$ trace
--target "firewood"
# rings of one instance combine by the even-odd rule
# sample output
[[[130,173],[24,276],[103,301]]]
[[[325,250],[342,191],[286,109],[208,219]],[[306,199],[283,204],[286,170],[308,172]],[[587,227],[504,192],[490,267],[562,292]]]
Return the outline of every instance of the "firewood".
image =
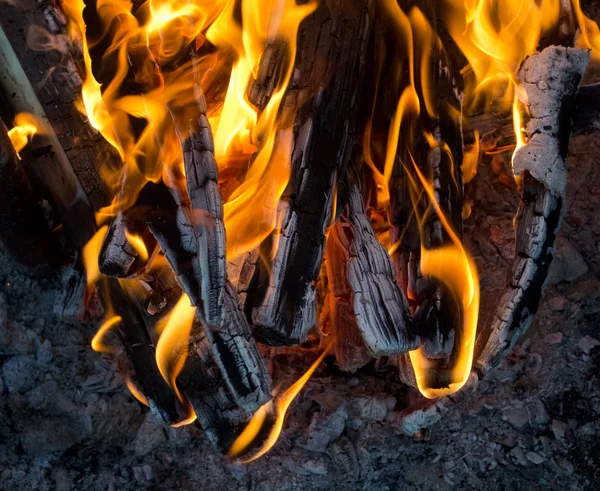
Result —
[[[28,270],[34,272],[42,272],[49,269],[57,261],[58,251],[58,245],[55,238],[52,234],[39,199],[32,187],[24,168],[15,151],[8,136],[7,128],[0,119],[0,240],[10,254],[17,262]]]
[[[118,280],[113,278],[105,278],[101,285],[100,292],[104,297],[105,303],[112,305],[114,312],[123,318],[116,329],[134,372],[133,377],[142,392],[146,398],[152,412],[158,420],[166,424],[176,424],[186,417],[184,409],[174,393],[159,372],[155,359],[154,345],[145,324],[143,316],[134,306],[134,301],[121,287]]]
[[[224,323],[223,312],[224,294],[226,279],[225,230],[224,226],[222,200],[217,181],[218,173],[211,130],[208,120],[203,112],[204,107],[197,118],[190,120],[189,131],[185,134],[182,147],[188,193],[191,203],[191,223],[195,241],[196,260],[198,261],[198,278],[200,285],[201,304],[197,305],[202,311],[203,317],[209,326],[219,326]]]
[[[460,309],[451,293],[439,280],[422,276],[419,267],[421,249],[435,249],[451,243],[450,236],[443,226],[439,216],[428,201],[427,195],[418,191],[423,187],[412,166],[416,165],[432,187],[436,202],[458,238],[462,239],[462,216],[463,194],[462,177],[458,163],[462,161],[462,137],[459,116],[462,108],[459,95],[461,91],[462,79],[457,61],[451,59],[441,46],[434,44],[431,48],[430,57],[422,62],[429,64],[430,80],[425,80],[427,69],[415,74],[415,84],[422,89],[419,93],[420,112],[418,116],[408,116],[405,123],[410,128],[401,132],[394,169],[390,183],[390,206],[389,217],[392,228],[391,238],[394,244],[393,260],[400,283],[415,306],[414,316],[416,331],[423,341],[422,352],[424,356],[437,359],[449,357],[459,341],[462,319]],[[424,8],[424,14],[430,21],[433,32],[447,38],[442,26],[437,23],[437,6],[431,5],[429,10]],[[415,43],[415,58],[420,59],[423,48]],[[432,94],[423,93],[429,86]],[[417,220],[422,220],[421,226],[417,225]]]
[[[556,236],[564,211],[566,183],[566,162],[569,140],[572,130],[571,123],[576,104],[576,96],[582,76],[589,59],[589,52],[580,49],[551,46],[526,59],[519,70],[520,88],[531,118],[525,128],[527,142],[514,153],[513,162],[515,173],[523,174],[521,201],[517,215],[515,259],[511,268],[510,282],[501,295],[498,306],[485,323],[477,338],[474,367],[481,376],[503,359],[521,334],[527,330],[538,307],[547,273],[553,257]]]
[[[349,253],[337,237],[339,233],[343,238],[344,230],[337,230],[345,225],[338,221],[330,230],[328,239],[326,243],[326,257],[325,262],[327,270],[328,294],[325,301],[328,302],[331,331],[333,338],[333,347],[337,363],[343,371],[353,372],[365,365],[371,360],[371,356],[358,329],[352,302],[352,294],[348,279],[347,264]]]
[[[489,135],[494,136],[506,144],[514,145],[516,141],[514,133],[514,126],[512,120],[512,104],[498,104],[496,109],[489,112],[464,115],[464,137],[466,142],[474,141],[474,132],[477,131],[480,136]],[[572,122],[571,135],[584,134],[600,130],[600,83],[581,86],[575,100],[575,109],[572,115]],[[503,145],[499,141],[498,146]]]
[[[343,173],[349,159],[357,113],[354,106],[361,91],[365,73],[366,48],[372,25],[373,3],[344,1],[340,4],[321,2],[316,10],[302,22],[299,29],[293,81],[288,88],[282,106],[295,107],[294,146],[291,157],[292,169],[288,186],[283,197],[281,229],[275,231],[277,249],[270,264],[260,264],[258,277],[268,277],[268,281],[259,281],[255,307],[252,314],[255,335],[259,340],[272,345],[292,345],[302,342],[316,321],[315,286],[324,254],[326,228],[330,222],[336,181]]]
[[[52,197],[58,207],[65,206],[67,210],[61,214],[64,218],[70,207],[85,202],[90,203],[96,209],[107,204],[109,196],[96,165],[99,160],[111,162],[112,156],[110,145],[90,125],[75,103],[81,89],[82,79],[76,70],[81,56],[74,45],[68,45],[73,51],[61,52],[54,50],[39,51],[27,41],[28,27],[34,24],[43,28],[53,35],[65,35],[65,17],[57,8],[54,0],[21,0],[17,3],[3,5],[3,15],[0,21],[0,45],[3,52],[0,62],[0,84],[6,94],[11,94],[11,105],[14,111],[32,113],[47,123],[56,132],[45,139],[39,139],[39,149],[49,156],[35,166],[40,182],[52,192]],[[75,230],[69,233],[78,233],[82,228],[74,224]]]
[[[388,253],[377,239],[366,215],[360,193],[356,185],[350,185],[348,200],[347,215],[340,216],[339,223],[331,234],[347,252],[347,280],[352,296],[352,305],[358,329],[369,352],[374,356],[398,354],[416,348],[421,340],[413,334],[413,325],[407,300],[402,291],[397,284],[393,267]]]
[[[259,253],[258,249],[254,249],[228,262],[227,267],[228,275],[229,279],[236,289],[240,302],[245,312],[247,295],[250,290],[252,281],[259,261]]]
[[[192,327],[193,334],[190,339],[188,358],[177,380],[178,385],[193,407],[199,422],[208,438],[215,447],[224,452],[229,448],[243,427],[243,423],[249,419],[253,413],[240,407],[236,402],[227,388],[221,371],[212,358],[212,345],[201,325]]]
[[[113,220],[110,225],[102,245],[98,259],[100,272],[105,275],[120,278],[126,278],[136,276],[144,270],[156,246],[156,241],[147,229],[145,221],[136,220],[128,210],[123,212],[119,212]],[[137,246],[132,243],[128,234],[133,234],[141,243]]]

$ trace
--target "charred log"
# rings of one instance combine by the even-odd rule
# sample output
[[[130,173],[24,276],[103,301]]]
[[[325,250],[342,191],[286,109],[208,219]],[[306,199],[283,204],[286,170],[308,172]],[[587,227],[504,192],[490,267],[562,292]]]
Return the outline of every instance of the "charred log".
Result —
[[[11,256],[20,264],[32,272],[47,270],[57,258],[58,249],[56,239],[52,234],[39,198],[34,191],[22,164],[13,147],[4,124],[0,120],[0,182],[2,187],[0,194],[0,239]]]
[[[475,369],[480,372],[480,376],[503,359],[519,337],[530,325],[537,309],[554,251],[555,238],[564,212],[566,177],[566,160],[577,91],[584,71],[589,59],[589,53],[584,50],[551,46],[525,60],[519,72],[521,87],[526,95],[526,104],[531,118],[526,126],[527,143],[515,152],[513,162],[515,172],[524,175],[521,201],[517,215],[516,256],[511,269],[509,285],[505,288],[498,306],[480,331],[476,346]]]
[[[339,4],[321,2],[315,12],[301,22],[298,34],[295,71],[298,75],[289,86],[282,106],[297,106],[294,127],[294,143],[290,182],[283,198],[281,229],[277,231],[277,248],[271,265],[260,264],[259,278],[268,277],[268,284],[264,281],[258,285],[259,292],[252,316],[255,336],[263,342],[274,345],[292,345],[303,341],[316,320],[315,291],[314,283],[319,273],[325,246],[325,230],[330,222],[336,181],[344,171],[350,158],[356,114],[353,108],[363,82],[367,41],[371,30],[372,6],[367,2],[343,2]]]

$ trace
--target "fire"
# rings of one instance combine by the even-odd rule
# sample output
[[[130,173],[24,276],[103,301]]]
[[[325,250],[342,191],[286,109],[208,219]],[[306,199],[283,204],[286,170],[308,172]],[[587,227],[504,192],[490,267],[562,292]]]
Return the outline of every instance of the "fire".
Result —
[[[93,338],[91,342],[91,346],[93,350],[97,352],[108,353],[114,353],[114,349],[111,347],[103,343],[103,339],[107,332],[117,325],[123,320],[119,315],[115,315],[108,318],[102,325],[97,332]]]
[[[29,140],[43,128],[43,123],[38,118],[31,114],[27,113],[19,113],[15,116],[14,125],[8,132],[8,135],[17,154],[20,158],[19,152],[26,146]]]
[[[149,254],[145,244],[142,238],[138,235],[129,232],[125,229],[125,235],[128,241],[136,252],[139,254],[140,259],[145,260],[149,259]]]
[[[267,438],[258,451],[249,458],[241,461],[244,463],[249,463],[265,455],[275,444],[282,430],[286,413],[289,407],[313,374],[328,353],[333,344],[329,342],[319,357],[301,377],[272,403],[268,403],[257,411],[244,430],[232,445],[229,450],[228,455],[233,458],[237,457],[244,452],[252,442],[262,428],[268,412],[268,406],[274,404],[277,416],[272,428]]]
[[[183,294],[169,315],[168,319],[160,335],[156,348],[156,362],[162,376],[169,384],[188,411],[188,418],[178,425],[188,424],[194,421],[196,417],[189,403],[180,392],[177,387],[176,380],[184,365],[187,358],[189,338],[194,321],[196,310],[191,304],[187,295]]]
[[[88,286],[92,286],[101,278],[101,274],[99,270],[98,259],[101,247],[108,230],[108,226],[104,225],[99,229],[83,248],[83,261],[87,277],[87,282]]]

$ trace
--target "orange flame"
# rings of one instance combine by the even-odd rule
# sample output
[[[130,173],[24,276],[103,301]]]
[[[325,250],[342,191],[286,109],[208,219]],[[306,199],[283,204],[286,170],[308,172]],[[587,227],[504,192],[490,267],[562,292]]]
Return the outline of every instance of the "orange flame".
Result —
[[[108,353],[114,353],[114,349],[111,347],[103,343],[103,339],[107,332],[117,325],[122,321],[121,317],[117,315],[108,318],[102,325],[97,332],[93,338],[91,342],[91,346],[93,350],[97,352]]]
[[[45,133],[44,129],[44,124],[34,115],[27,113],[19,113],[15,116],[14,125],[8,132],[8,135],[17,154],[20,158],[19,152],[25,147],[30,139],[37,133]]]
[[[328,353],[333,344],[330,341],[322,353],[306,372],[275,401],[277,416],[274,424],[267,438],[259,450],[249,458],[241,461],[243,463],[249,463],[263,456],[273,447],[278,439],[282,429],[286,413],[289,407]],[[228,456],[234,458],[243,453],[246,448],[250,445],[261,429],[266,418],[269,405],[274,404],[270,402],[260,408],[256,413],[243,431],[229,449]]]
[[[422,355],[422,348],[410,352],[410,357],[419,390],[426,398],[435,398],[450,394],[460,389],[468,379],[471,368],[479,310],[479,281],[475,264],[466,252],[460,240],[454,232],[435,199],[433,188],[413,162],[415,170],[431,203],[439,217],[443,227],[452,240],[452,244],[433,250],[421,248],[421,260],[420,264],[423,275],[434,277],[443,282],[460,302],[463,316],[463,323],[456,360],[451,367],[437,367],[436,361],[428,359]],[[432,371],[443,372],[444,387],[437,387],[431,380]]]
[[[136,399],[141,403],[148,407],[149,407],[149,404],[147,399],[145,396],[133,382],[128,376],[125,381],[127,387],[135,399]]]
[[[83,261],[87,277],[87,285],[89,286],[94,284],[101,276],[98,263],[98,258],[101,247],[108,230],[108,226],[104,225],[97,231],[84,247],[82,252],[83,256]]]
[[[157,365],[162,376],[173,390],[188,412],[188,417],[183,421],[177,424],[177,426],[188,424],[194,421],[196,417],[189,403],[180,392],[176,383],[177,377],[183,368],[187,358],[189,338],[194,321],[196,309],[191,304],[187,295],[183,294],[169,315],[168,319],[158,341],[155,354]]]

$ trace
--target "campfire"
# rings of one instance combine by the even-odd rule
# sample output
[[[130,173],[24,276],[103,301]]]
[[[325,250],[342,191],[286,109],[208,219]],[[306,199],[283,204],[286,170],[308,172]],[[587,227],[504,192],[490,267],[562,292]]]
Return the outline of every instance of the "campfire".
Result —
[[[347,375],[389,365],[410,396],[396,402],[400,417],[394,424],[413,435],[439,420],[445,409],[501,361],[533,320],[554,253],[555,239],[565,209],[566,159],[570,135],[598,129],[600,85],[580,85],[589,60],[600,55],[599,27],[584,15],[577,0],[310,1],[282,0],[61,0],[26,0],[36,8],[42,23],[27,24],[28,55],[17,57],[11,32],[0,31],[0,85],[5,126],[0,126],[0,171],[3,175],[2,242],[20,264],[38,274],[62,263],[65,291],[57,313],[78,319],[104,317],[91,347],[113,361],[133,395],[166,425],[199,424],[217,449],[244,462],[261,457],[277,443],[287,411],[315,370],[327,359]],[[479,272],[466,244],[464,226],[476,204],[473,192],[482,155],[511,154],[511,168],[498,173],[508,192],[521,194],[515,217],[514,259],[503,291],[492,311],[480,312]],[[290,384],[275,355],[304,363],[302,376]],[[25,72],[27,59],[45,77],[35,88]],[[60,104],[37,97],[42,81]]]

